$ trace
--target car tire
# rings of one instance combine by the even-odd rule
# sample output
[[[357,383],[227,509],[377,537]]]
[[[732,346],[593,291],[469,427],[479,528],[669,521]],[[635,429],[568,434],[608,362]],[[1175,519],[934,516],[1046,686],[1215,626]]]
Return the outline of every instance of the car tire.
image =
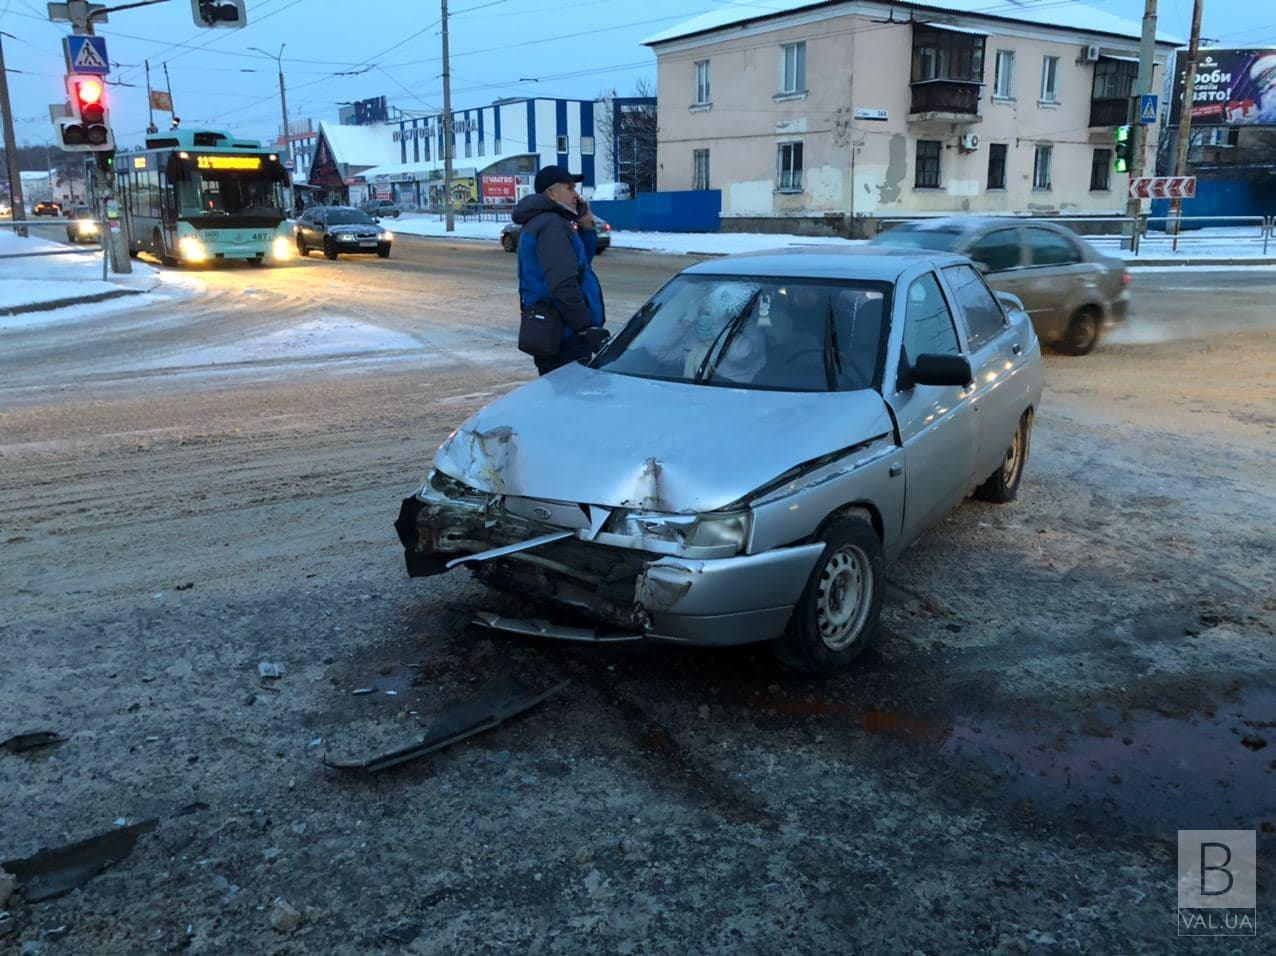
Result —
[[[1100,337],[1101,313],[1095,306],[1083,306],[1074,314],[1057,347],[1062,353],[1074,356],[1081,356],[1091,353],[1097,345]]]
[[[848,667],[868,645],[876,633],[883,599],[885,576],[885,560],[881,541],[867,513],[857,509],[838,518],[826,528],[821,537],[825,547],[813,570],[784,635],[774,645],[776,656],[788,666],[811,674],[831,674]]]
[[[977,488],[975,495],[979,500],[999,504],[1012,502],[1016,497],[1028,456],[1030,446],[1031,426],[1031,412],[1025,412],[1021,418],[1012,440],[998,469],[982,484]]]
[[[391,246],[387,244],[377,246],[376,253],[378,257],[384,259],[390,257]]]
[[[327,259],[335,261],[338,257],[338,251],[330,238],[325,237],[323,244],[323,253]]]
[[[516,245],[510,235],[506,233],[502,233],[500,239],[502,247],[506,252],[511,253],[516,252]]]
[[[309,250],[304,240],[303,236],[299,233],[296,237],[296,243],[298,254],[300,258],[307,258],[309,254]]]

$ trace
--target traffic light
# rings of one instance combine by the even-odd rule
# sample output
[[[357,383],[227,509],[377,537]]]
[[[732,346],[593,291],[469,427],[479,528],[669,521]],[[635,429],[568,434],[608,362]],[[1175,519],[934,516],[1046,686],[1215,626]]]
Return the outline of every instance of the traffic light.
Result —
[[[1127,172],[1129,167],[1130,151],[1130,142],[1131,126],[1123,125],[1116,128],[1115,135],[1114,168],[1116,172]]]
[[[58,120],[59,145],[65,151],[114,151],[114,140],[109,125],[105,82],[101,77],[69,74],[66,78],[70,116]]]
[[[247,15],[244,0],[191,0],[192,17],[196,26],[203,28],[240,28],[247,25]]]

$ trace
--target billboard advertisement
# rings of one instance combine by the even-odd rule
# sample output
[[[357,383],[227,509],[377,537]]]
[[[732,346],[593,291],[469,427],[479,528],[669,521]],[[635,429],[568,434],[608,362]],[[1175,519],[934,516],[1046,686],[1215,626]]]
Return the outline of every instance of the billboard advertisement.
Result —
[[[481,176],[482,185],[483,203],[514,203],[516,199],[516,181],[514,175],[489,175]]]
[[[1198,54],[1191,118],[1193,126],[1237,126],[1276,125],[1276,49],[1201,49]],[[1185,82],[1184,74],[1181,68],[1175,84],[1171,125],[1179,125]],[[1185,56],[1184,51],[1179,51],[1180,64]]]

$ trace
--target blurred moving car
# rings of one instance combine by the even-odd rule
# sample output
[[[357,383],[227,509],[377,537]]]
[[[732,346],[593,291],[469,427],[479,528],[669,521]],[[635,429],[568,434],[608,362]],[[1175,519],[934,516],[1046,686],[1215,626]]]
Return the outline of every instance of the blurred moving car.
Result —
[[[393,236],[391,232],[383,229],[364,211],[350,207],[336,206],[323,206],[309,208],[298,220],[295,228],[296,242],[299,255],[304,258],[313,249],[321,249],[327,259],[336,260],[339,254],[375,254],[382,258],[389,258]]]
[[[493,587],[591,619],[607,631],[480,613],[486,626],[527,635],[590,641],[657,639],[710,646],[772,641],[782,661],[807,671],[828,672],[847,666],[872,638],[880,615],[887,563],[972,493],[994,504],[1014,500],[1022,479],[1043,381],[1040,347],[1028,318],[1013,295],[994,295],[970,259],[943,253],[813,249],[734,256],[692,265],[663,286],[588,364],[570,364],[499,397],[457,428],[440,447],[425,483],[403,502],[396,524],[410,576],[431,576],[464,565]]]
[[[389,217],[398,218],[404,210],[401,206],[390,200],[372,200],[358,207],[374,218],[382,218]]]
[[[96,242],[100,234],[100,227],[90,206],[80,204],[70,207],[67,212],[69,220],[66,229],[68,241],[73,243]]]
[[[56,201],[46,200],[37,202],[33,208],[32,213],[36,216],[51,216],[58,217],[62,215],[62,204]]]
[[[511,222],[502,227],[500,238],[502,247],[508,252],[513,253],[517,251],[522,229],[521,225]],[[612,228],[608,222],[600,217],[595,216],[596,228],[598,239],[596,254],[600,254],[610,247],[611,233]]]
[[[1131,278],[1124,261],[1104,255],[1067,228],[1051,223],[995,217],[967,216],[909,221],[876,236],[869,245],[876,246],[950,252],[968,256],[978,264],[993,288],[1020,297],[1040,339],[1068,355],[1086,355],[1096,347],[1104,331],[1127,318],[1130,299],[1128,288]]]

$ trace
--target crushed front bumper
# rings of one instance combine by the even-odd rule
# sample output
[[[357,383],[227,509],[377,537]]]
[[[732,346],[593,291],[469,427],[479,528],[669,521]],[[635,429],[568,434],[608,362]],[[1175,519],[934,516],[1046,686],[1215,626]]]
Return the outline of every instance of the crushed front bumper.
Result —
[[[824,545],[817,543],[777,548],[759,554],[697,560],[657,554],[590,541],[587,529],[577,529],[568,536],[469,565],[478,577],[491,586],[566,609],[624,633],[656,639],[703,645],[730,645],[772,640],[783,633]],[[408,574],[415,577],[441,573],[457,558],[536,539],[551,538],[564,527],[532,520],[481,500],[430,495],[405,498],[395,526],[404,547]],[[557,637],[553,630],[538,626],[537,632]]]

